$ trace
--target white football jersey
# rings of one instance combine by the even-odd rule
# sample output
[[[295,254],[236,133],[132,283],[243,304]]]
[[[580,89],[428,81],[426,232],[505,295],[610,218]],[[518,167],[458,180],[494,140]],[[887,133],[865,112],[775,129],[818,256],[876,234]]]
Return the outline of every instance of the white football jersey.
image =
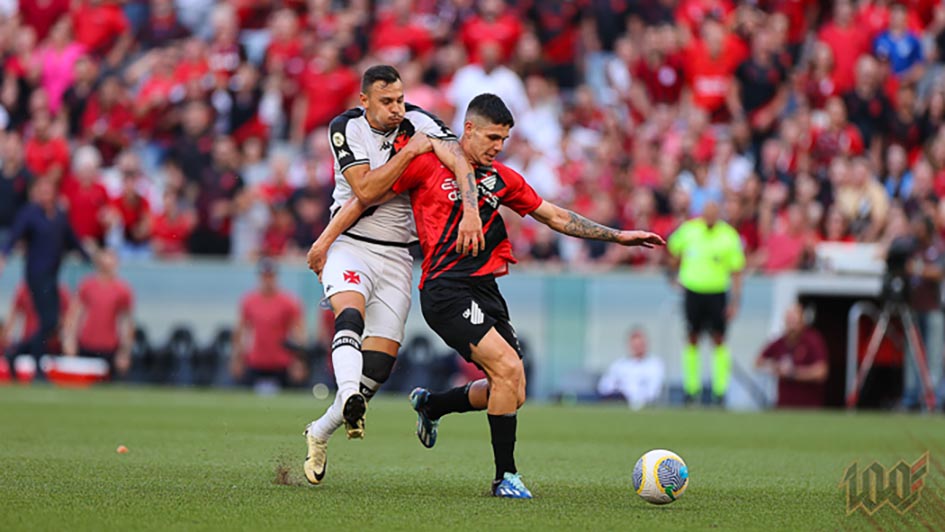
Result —
[[[372,128],[366,118],[363,108],[353,108],[336,117],[330,124],[329,133],[334,156],[335,185],[331,210],[333,216],[353,195],[353,191],[342,173],[347,169],[360,164],[369,164],[372,170],[382,166],[407,144],[417,131],[443,140],[457,140],[455,136],[443,122],[417,106],[406,104],[405,118],[397,129],[385,133]],[[402,194],[385,203],[370,208],[345,233],[355,238],[380,243],[403,245],[416,241],[416,231],[411,209],[409,195]]]

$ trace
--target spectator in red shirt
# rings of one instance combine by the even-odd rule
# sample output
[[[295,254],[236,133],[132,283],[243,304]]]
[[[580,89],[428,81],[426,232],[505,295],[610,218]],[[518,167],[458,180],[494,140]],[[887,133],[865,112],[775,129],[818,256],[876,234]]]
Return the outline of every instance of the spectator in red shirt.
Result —
[[[73,163],[73,175],[63,184],[62,192],[68,204],[68,214],[70,223],[80,240],[91,238],[100,244],[104,243],[106,210],[109,201],[107,192],[101,181],[100,172],[101,158],[96,149],[89,146],[83,146],[76,150]]]
[[[140,182],[143,178],[138,157],[132,152],[125,152],[119,157],[117,165],[122,181],[121,194],[110,201],[111,215],[110,223],[120,225],[123,237],[121,252],[125,255],[140,256],[147,256],[150,250],[149,246],[151,235],[151,210],[150,203],[138,190]]]
[[[729,193],[724,197],[723,204],[723,219],[736,230],[739,234],[745,254],[748,255],[755,253],[759,246],[759,234],[757,221],[746,202],[742,194],[736,193]]]
[[[849,230],[849,221],[840,210],[839,208],[830,208],[824,217],[824,229],[820,240],[826,242],[831,242],[854,243],[856,240]]]
[[[826,381],[829,371],[826,343],[818,331],[804,322],[803,310],[799,304],[794,304],[785,311],[785,331],[783,335],[766,346],[756,361],[756,367],[778,377],[778,391],[777,406],[781,408],[815,408],[824,406]]]
[[[29,290],[26,284],[21,282],[17,287],[9,317],[4,329],[0,330],[0,338],[6,338],[7,342],[12,342],[15,337],[14,332],[21,320],[19,337],[19,342],[27,342],[39,330],[40,322]],[[60,284],[58,288],[59,294],[59,316],[64,318],[69,308],[71,296],[67,287]],[[61,322],[55,334],[46,339],[46,353],[57,354],[62,352],[62,345],[60,336]],[[27,352],[29,346],[23,345],[15,349],[16,352]]]
[[[263,259],[259,265],[259,287],[245,295],[241,303],[239,320],[233,335],[233,354],[231,362],[231,371],[234,378],[249,385],[258,386],[264,381],[273,381],[281,387],[303,380],[306,372],[303,362],[295,357],[286,347],[287,341],[299,346],[305,339],[305,327],[300,304],[295,297],[280,288],[277,281],[277,265],[270,259]]]
[[[559,87],[570,89],[576,87],[580,82],[576,66],[580,20],[583,16],[581,2],[553,2],[537,0],[525,1],[519,11],[526,14],[535,27],[539,38],[544,59],[548,65],[547,74],[554,78]]]
[[[296,229],[294,218],[290,209],[284,204],[277,204],[271,207],[270,222],[263,235],[261,254],[270,257],[280,257],[289,254],[296,254],[299,250],[295,245],[294,237]]]
[[[787,206],[783,217],[773,213],[766,214],[765,218],[774,218],[768,223],[774,226],[766,231],[760,249],[752,261],[766,273],[771,274],[783,271],[788,271],[801,269],[808,263],[813,255],[814,237],[808,226],[803,212],[798,204],[792,203]]]
[[[715,20],[722,21],[726,20],[730,14],[734,11],[735,7],[730,0],[681,0],[676,8],[675,17],[681,24],[683,28],[689,31],[692,36],[697,35],[700,27],[705,20],[711,18]]]
[[[141,67],[148,70],[148,76],[139,87],[132,111],[138,136],[156,143],[163,148],[171,145],[174,139],[173,130],[178,124],[177,114],[172,112],[172,104],[183,96],[183,85],[175,74],[176,61],[178,57],[174,49],[153,49],[142,61],[131,68]]]
[[[75,31],[75,40],[96,56],[105,59],[106,63],[113,67],[120,65],[125,58],[133,43],[133,36],[131,26],[122,9],[120,4],[104,0],[78,0],[74,5],[71,14]]]
[[[743,46],[733,35],[729,35],[721,24],[714,20],[706,20],[703,25],[702,39],[693,44],[686,54],[688,62],[686,68],[687,88],[690,92],[692,104],[708,112],[713,123],[727,121],[730,117],[725,103],[733,82],[735,70],[744,56]]]
[[[78,287],[77,296],[71,306],[64,327],[64,346],[66,356],[80,356],[105,360],[109,365],[109,373],[112,378],[126,374],[131,364],[131,350],[135,327],[133,317],[134,296],[131,287],[117,276],[118,260],[114,250],[103,250],[97,262],[97,272],[83,280]]]
[[[297,74],[301,72],[304,62],[302,55],[302,40],[299,34],[299,22],[298,17],[291,9],[281,9],[273,15],[271,22],[271,40],[265,54],[264,64],[266,72],[275,73]]]
[[[287,203],[292,196],[295,190],[293,186],[289,184],[289,173],[291,162],[289,158],[283,154],[277,154],[272,157],[271,162],[271,173],[268,180],[259,185],[259,194],[268,205],[282,204]]]
[[[852,88],[854,83],[854,71],[857,61],[861,55],[868,53],[871,41],[871,35],[856,24],[851,0],[837,0],[834,4],[833,19],[822,27],[817,38],[828,45],[832,50],[835,64],[834,81],[837,86],[837,93],[843,93]]]
[[[384,62],[390,64],[399,64],[412,58],[425,57],[433,48],[433,39],[429,30],[416,19],[413,8],[414,0],[392,0],[388,12],[380,16],[371,33],[370,50]]]
[[[480,45],[483,41],[494,41],[500,44],[502,49],[502,61],[507,62],[511,57],[514,50],[523,31],[521,22],[508,8],[503,0],[481,0],[479,4],[479,14],[467,19],[463,24],[460,31],[460,38],[466,50],[469,62],[477,64],[480,60],[478,56]]]
[[[651,111],[649,104],[667,104],[674,105],[678,103],[681,95],[685,73],[683,56],[679,54],[676,45],[675,29],[669,24],[658,27],[660,28],[647,28],[644,38],[643,52],[640,58],[632,68],[633,78],[644,85],[647,99],[645,103],[639,104],[637,110],[646,115]]]
[[[96,96],[88,102],[82,121],[84,140],[94,144],[99,150],[102,156],[104,165],[111,166],[112,162],[117,154],[129,146],[133,137],[134,119],[121,80],[115,76],[109,76],[104,79],[96,92]]]
[[[810,108],[819,110],[823,108],[828,98],[838,95],[838,90],[832,49],[825,42],[817,41],[814,45],[813,53],[807,71],[798,76],[796,90],[805,97]]]
[[[187,250],[187,242],[195,225],[196,221],[192,213],[181,208],[177,195],[172,191],[166,190],[163,197],[163,212],[154,217],[152,225],[152,236],[151,240],[153,253],[159,258],[163,259],[178,258],[184,256]]]
[[[828,99],[825,108],[828,118],[826,127],[814,130],[811,135],[810,153],[816,173],[823,173],[837,156],[850,156],[862,154],[864,150],[864,143],[858,129],[847,121],[846,108],[838,96]]]
[[[65,139],[52,136],[52,124],[51,117],[48,111],[42,111],[34,114],[32,119],[33,133],[32,137],[27,141],[25,149],[25,159],[27,168],[38,178],[47,178],[59,183],[68,167],[70,158],[68,145]]]
[[[274,2],[271,0],[229,0],[229,4],[234,8],[238,23],[240,29],[258,30],[263,28],[272,11]]]
[[[52,27],[61,16],[69,11],[70,5],[70,0],[21,0],[19,3],[20,16],[25,24],[35,30],[37,38],[40,42],[44,40]]]
[[[301,93],[294,106],[292,118],[293,122],[293,140],[298,142],[319,127],[327,125],[335,116],[344,111],[353,95],[358,93],[360,84],[359,76],[348,67],[341,64],[339,60],[339,49],[331,43],[325,43],[320,46],[317,61],[311,61],[307,69],[300,78]]]
[[[212,15],[213,39],[206,52],[206,61],[210,71],[217,77],[228,80],[247,59],[246,50],[239,41],[239,29],[238,20],[232,8],[226,4],[219,4],[214,10]]]
[[[34,31],[30,28],[25,28],[10,37],[12,44],[9,55],[3,58],[3,70],[5,75],[9,75],[27,84],[26,88],[31,89],[35,85],[41,72],[42,64],[38,59],[36,52],[37,39]]]

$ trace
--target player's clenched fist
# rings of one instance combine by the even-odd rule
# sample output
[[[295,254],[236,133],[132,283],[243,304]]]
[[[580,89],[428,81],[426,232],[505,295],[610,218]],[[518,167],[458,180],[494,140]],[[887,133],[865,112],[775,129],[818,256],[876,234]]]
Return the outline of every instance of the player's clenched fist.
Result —
[[[417,134],[412,136],[405,149],[410,151],[416,156],[424,154],[433,150],[433,146],[430,138],[424,134]]]

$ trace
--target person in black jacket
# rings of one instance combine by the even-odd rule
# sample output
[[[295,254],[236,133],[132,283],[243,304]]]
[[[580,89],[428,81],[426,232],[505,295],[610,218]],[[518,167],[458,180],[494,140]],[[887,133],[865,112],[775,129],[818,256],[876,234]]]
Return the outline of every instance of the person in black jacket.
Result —
[[[31,188],[31,203],[20,210],[15,219],[9,236],[0,249],[0,274],[2,274],[8,257],[16,244],[22,241],[25,245],[25,265],[24,274],[40,323],[39,329],[29,338],[22,342],[19,349],[9,349],[7,356],[12,369],[12,358],[23,348],[38,361],[46,341],[54,333],[59,322],[59,305],[58,278],[63,256],[74,249],[87,261],[91,261],[91,257],[80,242],[70,225],[66,213],[57,205],[54,184],[48,179],[38,179]],[[42,374],[38,363],[37,374]]]

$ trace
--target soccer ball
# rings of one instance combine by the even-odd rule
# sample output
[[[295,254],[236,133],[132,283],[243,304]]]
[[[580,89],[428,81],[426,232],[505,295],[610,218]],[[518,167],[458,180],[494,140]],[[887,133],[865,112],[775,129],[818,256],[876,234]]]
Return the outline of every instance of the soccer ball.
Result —
[[[632,476],[633,486],[637,494],[648,502],[659,505],[671,503],[678,499],[686,490],[689,480],[688,468],[683,460],[676,454],[667,450],[658,449],[649,451],[642,456],[636,463]]]

